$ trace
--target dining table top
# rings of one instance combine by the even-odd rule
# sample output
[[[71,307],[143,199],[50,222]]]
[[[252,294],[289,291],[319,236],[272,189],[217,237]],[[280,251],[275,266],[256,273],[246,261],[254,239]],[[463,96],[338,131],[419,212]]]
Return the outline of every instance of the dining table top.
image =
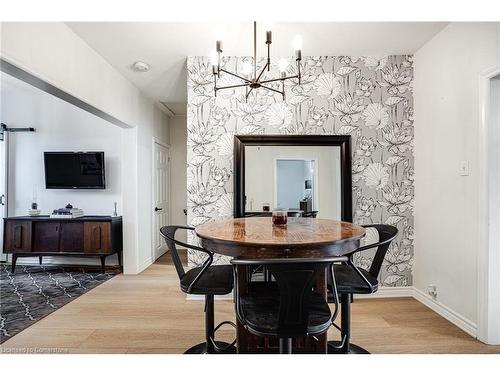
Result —
[[[235,256],[239,255],[227,251],[232,248],[237,249],[247,248],[268,249],[278,250],[283,249],[321,249],[334,247],[338,248],[343,243],[347,242],[351,243],[358,242],[366,233],[363,227],[350,223],[336,220],[312,218],[289,218],[286,226],[273,226],[271,217],[248,217],[246,218],[234,218],[206,223],[196,227],[195,232],[201,239],[204,246],[211,247],[213,251],[228,255]]]

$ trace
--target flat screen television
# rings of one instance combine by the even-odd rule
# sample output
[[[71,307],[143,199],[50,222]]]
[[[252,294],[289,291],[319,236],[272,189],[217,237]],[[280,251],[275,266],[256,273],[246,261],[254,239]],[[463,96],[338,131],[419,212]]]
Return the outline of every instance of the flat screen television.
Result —
[[[46,189],[105,189],[105,171],[104,152],[44,152],[45,179]]]

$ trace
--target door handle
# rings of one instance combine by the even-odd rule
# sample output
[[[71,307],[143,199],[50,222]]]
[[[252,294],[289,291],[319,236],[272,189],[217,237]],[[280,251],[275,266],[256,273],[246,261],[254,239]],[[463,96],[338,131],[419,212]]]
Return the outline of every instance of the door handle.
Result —
[[[5,200],[4,202],[5,196],[3,193],[1,196],[0,194],[0,205],[5,205]]]
[[[157,211],[161,211],[163,209],[161,208],[155,207],[154,211],[157,212]]]

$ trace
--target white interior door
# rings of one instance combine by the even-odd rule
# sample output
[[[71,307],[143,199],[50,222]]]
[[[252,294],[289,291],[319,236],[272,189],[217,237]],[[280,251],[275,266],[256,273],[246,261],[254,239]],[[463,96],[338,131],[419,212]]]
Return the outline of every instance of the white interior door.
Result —
[[[153,143],[153,208],[153,251],[155,260],[167,251],[165,242],[159,232],[161,227],[169,224],[170,218],[170,187],[170,165],[169,149],[164,145],[155,141]]]

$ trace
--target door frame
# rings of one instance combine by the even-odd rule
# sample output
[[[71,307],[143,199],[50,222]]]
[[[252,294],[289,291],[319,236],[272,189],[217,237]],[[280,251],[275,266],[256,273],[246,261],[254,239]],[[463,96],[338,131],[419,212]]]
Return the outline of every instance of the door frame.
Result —
[[[496,242],[490,238],[490,228],[497,228],[500,224],[500,219],[490,217],[490,199],[489,182],[493,172],[498,179],[500,172],[492,163],[489,156],[490,142],[491,113],[492,109],[490,104],[491,96],[490,87],[492,79],[500,74],[500,64],[480,74],[479,81],[479,153],[478,174],[479,182],[478,211],[478,244],[477,271],[477,338],[481,341],[493,345],[500,345],[500,322],[498,318],[500,314],[500,280],[500,241]]]
[[[155,217],[154,205],[155,189],[154,181],[155,171],[155,144],[165,147],[167,149],[168,157],[168,163],[169,165],[167,174],[168,176],[168,201],[169,205],[168,210],[168,222],[170,225],[171,217],[170,203],[171,201],[171,176],[170,153],[171,145],[165,142],[164,142],[157,138],[158,137],[152,136],[151,167],[151,200],[150,204],[151,210],[151,233],[152,237],[151,246],[152,262],[154,263],[160,256],[164,254],[167,250],[161,254],[160,254],[158,258],[156,256],[156,252],[154,239],[155,233],[155,227],[154,223]]]

